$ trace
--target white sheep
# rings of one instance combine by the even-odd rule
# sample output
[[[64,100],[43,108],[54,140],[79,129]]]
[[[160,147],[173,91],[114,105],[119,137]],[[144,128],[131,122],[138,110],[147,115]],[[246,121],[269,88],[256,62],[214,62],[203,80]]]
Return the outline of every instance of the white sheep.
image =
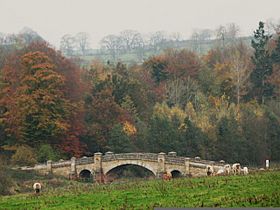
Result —
[[[225,175],[225,171],[224,167],[223,167],[219,168],[219,169],[216,174],[218,176],[220,176]]]
[[[33,188],[36,194],[37,194],[41,192],[42,186],[41,184],[37,182],[38,183],[34,183]]]
[[[214,170],[213,166],[209,165],[207,165],[206,168],[206,172],[207,176],[212,176],[214,174]]]
[[[227,165],[224,165],[225,174],[228,175],[230,175],[231,171],[231,166],[229,164],[225,164]]]
[[[244,175],[248,175],[249,171],[247,167],[243,167],[243,169],[241,169],[241,171]]]
[[[232,165],[232,168],[234,175],[239,174],[240,174],[241,170],[241,168],[240,163],[236,163]]]

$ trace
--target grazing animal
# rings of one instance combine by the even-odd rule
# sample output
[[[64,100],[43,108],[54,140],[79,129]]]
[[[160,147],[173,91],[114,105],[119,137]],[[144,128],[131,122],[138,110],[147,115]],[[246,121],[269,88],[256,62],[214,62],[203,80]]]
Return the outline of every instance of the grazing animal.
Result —
[[[241,171],[244,175],[248,175],[249,172],[247,167],[243,167],[243,169],[241,169]]]
[[[218,176],[220,176],[225,175],[225,171],[224,167],[223,167],[219,168],[219,169],[215,175]]]
[[[241,168],[240,163],[237,163],[233,164],[232,168],[234,175],[242,173],[241,172]]]
[[[206,168],[206,172],[207,176],[212,176],[214,172],[214,170],[213,166],[209,165],[207,165]]]
[[[230,175],[231,171],[231,166],[228,164],[227,163],[224,167],[226,176],[227,175]]]
[[[167,172],[163,174],[163,180],[171,180],[172,176],[173,175],[169,172]]]
[[[34,183],[33,188],[36,194],[37,194],[41,192],[42,186],[41,184],[37,182],[38,183]]]

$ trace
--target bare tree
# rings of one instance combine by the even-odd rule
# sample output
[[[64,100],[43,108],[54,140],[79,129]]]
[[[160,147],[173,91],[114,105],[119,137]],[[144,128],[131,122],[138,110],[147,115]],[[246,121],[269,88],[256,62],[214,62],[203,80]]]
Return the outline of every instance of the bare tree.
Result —
[[[200,53],[201,51],[201,44],[199,40],[199,33],[198,31],[194,31],[192,34],[190,40],[191,38],[191,42],[192,50],[195,52]]]
[[[219,26],[216,30],[216,38],[218,42],[218,45],[222,46],[223,50],[224,49],[226,45],[231,44],[235,44],[238,38],[240,30],[239,26],[234,23],[230,23],[226,25],[228,26]]]
[[[245,95],[247,93],[249,84],[249,78],[252,65],[251,60],[251,52],[249,48],[244,43],[240,41],[237,45],[234,46],[232,50],[230,59],[231,65],[232,78],[235,86],[235,91],[236,101],[239,106],[241,98],[241,97]]]
[[[64,35],[61,39],[60,44],[60,49],[64,54],[69,55],[73,55],[75,48],[75,46],[76,42],[74,37],[68,34]]]
[[[119,36],[113,35],[107,35],[101,40],[100,45],[101,43],[101,48],[105,50],[111,55],[113,60],[115,61],[118,55],[119,55],[122,48],[121,38]]]
[[[280,19],[276,20],[272,19],[268,19],[270,20],[267,20],[265,26],[266,24],[267,30],[269,33],[270,34],[279,34],[280,32]]]
[[[233,23],[229,23],[227,26],[226,37],[229,41],[230,42],[232,43],[236,41],[239,35],[240,29],[240,28],[237,24]]]
[[[143,37],[140,33],[137,33],[134,38],[134,44],[133,48],[139,60],[142,61],[144,57],[145,51],[145,41]]]
[[[75,38],[78,50],[83,54],[81,55],[85,55],[87,51],[89,48],[90,44],[89,40],[90,38],[88,34],[84,32],[82,32],[78,33],[75,37]]]
[[[140,34],[136,31],[134,30],[125,30],[120,33],[120,37],[123,44],[123,49],[124,49],[129,52],[133,49],[134,49],[137,41],[137,37],[138,39]]]
[[[219,45],[222,45],[223,48],[225,48],[226,30],[226,27],[224,26],[219,26],[216,30],[216,38],[217,40]]]
[[[157,53],[164,48],[164,45],[167,41],[167,37],[165,32],[163,31],[159,31],[155,32],[155,33],[151,35],[149,42],[150,48],[153,49],[155,53]]]

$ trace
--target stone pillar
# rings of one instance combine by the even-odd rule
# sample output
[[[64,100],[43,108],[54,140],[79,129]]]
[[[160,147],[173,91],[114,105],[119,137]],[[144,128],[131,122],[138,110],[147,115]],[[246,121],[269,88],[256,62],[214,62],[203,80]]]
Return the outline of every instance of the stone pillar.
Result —
[[[104,183],[104,178],[102,166],[102,153],[98,152],[96,153],[94,153],[94,159],[95,171],[95,175],[94,179],[99,183]]]
[[[52,160],[48,160],[47,163],[47,171],[48,173],[52,173]]]
[[[165,153],[162,152],[158,154],[158,167],[157,174],[157,178],[162,178],[162,177],[165,172]]]
[[[190,158],[185,158],[185,174],[186,176],[190,176],[191,175],[190,172]]]
[[[76,164],[76,157],[72,157],[71,160],[71,167],[69,177],[71,179],[77,179],[77,175]]]

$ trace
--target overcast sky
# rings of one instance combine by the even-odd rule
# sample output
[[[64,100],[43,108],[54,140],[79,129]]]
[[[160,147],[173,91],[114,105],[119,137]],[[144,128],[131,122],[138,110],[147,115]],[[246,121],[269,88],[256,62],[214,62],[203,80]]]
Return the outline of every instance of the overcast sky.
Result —
[[[147,33],[162,30],[169,32],[180,32],[184,38],[189,37],[194,29],[215,29],[217,26],[233,22],[240,25],[242,35],[251,35],[258,25],[259,20],[265,21],[269,19],[279,20],[280,16],[280,0],[0,0],[0,32],[7,33],[18,33],[24,26],[29,27],[36,31],[44,38],[54,45],[59,46],[60,38],[65,34],[75,34],[79,32],[86,32],[90,33],[92,46],[96,47],[102,37],[109,34],[116,34],[125,29],[132,29],[137,30],[142,33]]]

